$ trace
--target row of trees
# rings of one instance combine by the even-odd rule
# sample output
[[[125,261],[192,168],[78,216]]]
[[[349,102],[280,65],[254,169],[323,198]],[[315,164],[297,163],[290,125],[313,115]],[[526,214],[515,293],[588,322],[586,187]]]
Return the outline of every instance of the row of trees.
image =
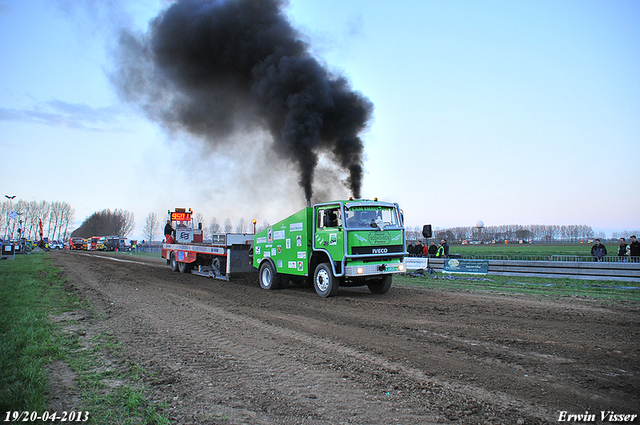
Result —
[[[80,227],[72,231],[74,225],[75,209],[69,204],[65,202],[32,201],[28,202],[21,200],[15,201],[9,200],[0,203],[0,237],[7,239],[23,237],[35,241],[40,240],[40,223],[42,223],[42,236],[51,240],[64,240],[71,236],[83,237],[116,235],[120,237],[126,237],[135,229],[135,219],[134,214],[126,210],[118,209],[112,211],[108,209],[94,213],[84,221]]]
[[[94,236],[117,236],[121,238],[126,238],[135,228],[135,217],[133,213],[126,210],[118,209],[113,210],[105,209],[94,213],[85,220],[82,225],[71,233],[71,237],[81,237],[86,238]]]
[[[612,239],[614,239],[625,238],[628,243],[630,235],[639,235],[640,232],[636,231],[624,230],[626,231],[616,232],[612,232]]]
[[[501,241],[516,242],[520,241],[553,243],[558,242],[577,242],[581,240],[599,238],[605,240],[605,232],[595,232],[590,226],[584,225],[502,225],[500,226],[489,226],[481,228],[473,227],[460,227],[437,229],[433,232],[433,237],[437,240],[446,239],[451,243],[460,243],[465,240],[486,243]],[[203,236],[205,240],[210,238],[212,234],[221,233],[253,233],[253,223],[242,218],[235,226],[229,218],[225,219],[223,225],[215,217],[210,220],[208,226],[204,226],[205,218],[202,213],[195,213],[194,218],[194,223],[203,223]],[[151,213],[147,216],[143,233],[145,240],[153,241],[163,239],[163,231],[168,215],[164,215],[162,220],[156,213]],[[411,241],[424,241],[421,226],[407,226],[407,239]],[[624,232],[614,232],[611,238],[616,239],[620,237],[627,237],[633,233],[626,231]],[[262,224],[256,227],[258,232],[269,227],[269,222],[265,220]]]
[[[32,201],[28,202],[21,200],[16,201],[8,200],[0,203],[0,237],[7,239],[22,237],[33,240],[40,240],[40,220],[42,223],[43,237],[56,240],[65,239],[68,232],[74,221],[75,209],[69,204],[65,202]]]
[[[433,232],[433,237],[437,240],[445,239],[451,243],[461,242],[465,240],[486,243],[494,241],[505,241],[515,242],[519,241],[552,243],[557,242],[578,242],[585,239],[591,239],[595,237],[604,238],[604,232],[596,233],[590,226],[584,225],[500,225],[502,226],[472,227],[459,227],[438,229]],[[424,240],[422,233],[422,227],[417,226],[413,228],[409,226],[407,230],[407,236],[409,240]]]
[[[204,240],[210,239],[212,234],[225,233],[253,233],[253,223],[242,218],[238,222],[234,227],[230,218],[225,218],[223,225],[215,217],[210,220],[208,226],[205,223],[205,216],[201,213],[197,213],[192,217],[196,227],[198,223],[202,223],[203,237]],[[164,238],[164,226],[169,216],[164,214],[162,221],[157,214],[152,212],[146,217],[143,232],[144,239],[150,241],[156,241]],[[271,225],[265,220],[262,224],[256,226],[256,231],[260,231],[269,227]]]

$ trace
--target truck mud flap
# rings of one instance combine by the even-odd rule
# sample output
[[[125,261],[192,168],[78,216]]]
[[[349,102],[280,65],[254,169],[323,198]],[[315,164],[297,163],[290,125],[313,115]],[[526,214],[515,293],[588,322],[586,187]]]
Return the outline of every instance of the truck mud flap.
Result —
[[[252,259],[250,253],[251,245],[239,244],[234,244],[227,251],[227,257],[225,275],[223,275],[221,270],[207,268],[207,270],[192,270],[191,273],[199,276],[215,278],[216,279],[228,281],[232,278],[239,278],[256,273],[256,271],[252,264]]]
[[[253,266],[252,261],[252,257],[250,254],[251,245],[245,244],[233,244],[227,252],[227,268],[226,273],[228,278],[238,278],[257,273],[257,271]]]

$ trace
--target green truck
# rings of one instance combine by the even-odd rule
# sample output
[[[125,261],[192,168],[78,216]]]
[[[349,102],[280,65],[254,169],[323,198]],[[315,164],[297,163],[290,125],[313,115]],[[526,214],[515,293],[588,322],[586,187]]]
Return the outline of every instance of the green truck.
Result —
[[[405,231],[402,214],[397,204],[363,199],[350,199],[323,203],[308,207],[256,234],[253,246],[253,265],[259,272],[259,282],[263,289],[277,289],[290,283],[312,283],[317,293],[325,298],[336,294],[340,286],[358,286],[367,285],[372,293],[385,294],[391,287],[393,274],[405,272],[403,258],[407,255]]]

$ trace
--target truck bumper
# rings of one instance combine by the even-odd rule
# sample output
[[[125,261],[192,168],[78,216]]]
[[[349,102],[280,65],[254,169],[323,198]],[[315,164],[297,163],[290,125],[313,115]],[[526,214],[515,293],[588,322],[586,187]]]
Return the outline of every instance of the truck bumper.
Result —
[[[372,264],[347,266],[345,268],[345,276],[350,277],[369,276],[391,274],[400,273],[404,273],[406,269],[405,263],[394,263]]]

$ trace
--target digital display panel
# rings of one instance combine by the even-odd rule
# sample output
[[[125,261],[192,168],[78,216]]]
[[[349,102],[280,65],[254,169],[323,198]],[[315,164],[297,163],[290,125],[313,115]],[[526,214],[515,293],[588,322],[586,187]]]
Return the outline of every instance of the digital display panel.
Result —
[[[174,221],[189,221],[191,218],[191,213],[185,212],[172,212],[171,215],[171,220]]]

